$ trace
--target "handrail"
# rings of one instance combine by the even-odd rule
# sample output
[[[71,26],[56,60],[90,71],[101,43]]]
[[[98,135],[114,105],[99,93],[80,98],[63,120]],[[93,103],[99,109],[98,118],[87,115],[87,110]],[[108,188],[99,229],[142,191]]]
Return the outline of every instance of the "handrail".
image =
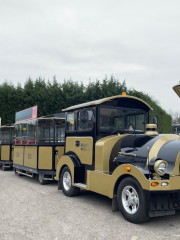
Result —
[[[136,154],[129,153],[123,152],[117,152],[121,155],[127,155],[136,157]]]

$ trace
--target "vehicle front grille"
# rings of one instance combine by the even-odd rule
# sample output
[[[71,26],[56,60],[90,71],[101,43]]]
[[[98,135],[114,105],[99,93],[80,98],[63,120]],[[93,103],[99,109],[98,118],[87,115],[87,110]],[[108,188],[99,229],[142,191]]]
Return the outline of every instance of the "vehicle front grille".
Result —
[[[154,192],[150,194],[151,201],[150,205],[150,209],[153,210],[167,210],[176,209],[180,208],[180,191],[172,191],[170,192]]]

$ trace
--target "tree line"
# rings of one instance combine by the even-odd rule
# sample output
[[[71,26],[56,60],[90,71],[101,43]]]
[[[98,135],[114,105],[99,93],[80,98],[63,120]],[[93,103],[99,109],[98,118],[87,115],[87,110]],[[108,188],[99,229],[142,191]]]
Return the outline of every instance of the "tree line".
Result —
[[[70,106],[103,98],[115,95],[119,95],[125,92],[129,95],[138,97],[142,99],[148,103],[153,109],[152,114],[159,116],[159,124],[158,129],[159,133],[170,133],[172,120],[170,115],[164,110],[159,106],[158,101],[154,99],[147,94],[143,92],[138,91],[134,89],[128,89],[125,81],[121,82],[113,76],[109,78],[105,77],[102,81],[98,80],[94,81],[95,82],[89,81],[88,85],[84,85],[83,82],[79,83],[71,80],[63,81],[63,83],[58,83],[55,76],[52,81],[47,81],[40,77],[34,81],[30,78],[28,78],[23,87],[20,83],[15,87],[12,83],[6,82],[0,85],[0,116],[2,120],[2,125],[7,124],[14,123],[15,119],[15,113],[22,110],[33,106],[38,105],[38,117],[61,112],[61,110]]]

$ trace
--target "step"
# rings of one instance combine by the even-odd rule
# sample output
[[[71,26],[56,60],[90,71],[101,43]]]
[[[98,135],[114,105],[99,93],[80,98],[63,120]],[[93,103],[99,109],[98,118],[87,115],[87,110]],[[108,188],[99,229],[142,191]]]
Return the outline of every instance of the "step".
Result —
[[[87,187],[87,185],[86,184],[78,183],[74,183],[74,187],[75,186],[86,189]]]

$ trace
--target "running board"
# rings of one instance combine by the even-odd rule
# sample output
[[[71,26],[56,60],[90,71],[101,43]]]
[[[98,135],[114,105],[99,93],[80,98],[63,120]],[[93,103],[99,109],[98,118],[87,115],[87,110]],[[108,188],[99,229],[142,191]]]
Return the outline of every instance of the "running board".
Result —
[[[85,189],[87,188],[87,185],[86,184],[78,183],[74,183],[74,186],[79,187]]]
[[[43,180],[51,180],[51,181],[55,179],[51,178],[43,178]]]
[[[27,176],[32,178],[34,176],[32,175],[31,175],[24,173],[21,172],[16,170],[16,173],[20,173],[19,174]]]
[[[4,164],[4,168],[10,168],[12,166],[8,165],[10,166],[5,166]]]

